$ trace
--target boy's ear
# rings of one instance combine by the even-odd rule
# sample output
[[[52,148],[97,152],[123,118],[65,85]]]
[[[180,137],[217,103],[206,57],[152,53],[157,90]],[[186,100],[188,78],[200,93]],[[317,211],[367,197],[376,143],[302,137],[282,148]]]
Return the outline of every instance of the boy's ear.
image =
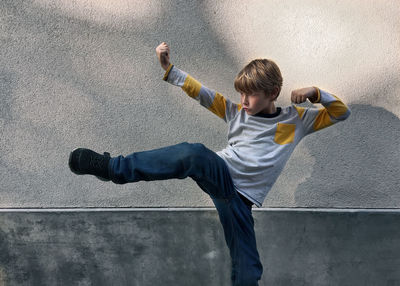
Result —
[[[269,95],[271,99],[271,100],[275,101],[277,98],[280,92],[280,88],[276,86],[275,86],[272,91],[270,95]]]

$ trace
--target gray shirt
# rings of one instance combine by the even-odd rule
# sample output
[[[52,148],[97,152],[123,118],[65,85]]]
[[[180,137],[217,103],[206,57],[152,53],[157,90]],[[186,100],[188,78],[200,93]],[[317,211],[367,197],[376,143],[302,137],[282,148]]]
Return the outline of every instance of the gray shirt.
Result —
[[[283,108],[274,116],[258,116],[248,115],[241,105],[233,102],[219,93],[204,86],[192,77],[174,66],[170,65],[164,76],[164,80],[183,89],[187,94],[228,123],[228,142],[227,147],[216,153],[226,162],[236,190],[260,208],[266,196],[274,184],[296,146],[304,136],[345,119],[350,115],[350,109],[337,97],[318,88],[318,99],[313,103],[321,103],[323,108],[306,108],[293,105]]]

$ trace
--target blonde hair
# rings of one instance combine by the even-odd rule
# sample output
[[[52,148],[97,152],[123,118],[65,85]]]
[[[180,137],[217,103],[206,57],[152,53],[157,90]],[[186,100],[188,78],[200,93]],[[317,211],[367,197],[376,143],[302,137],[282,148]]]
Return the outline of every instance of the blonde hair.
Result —
[[[282,87],[283,79],[280,70],[276,63],[271,60],[267,59],[255,59],[248,64],[239,72],[234,81],[234,86],[237,91],[243,93],[249,93],[259,91],[264,91],[266,95],[270,95],[273,91],[276,86],[278,89],[278,96]]]

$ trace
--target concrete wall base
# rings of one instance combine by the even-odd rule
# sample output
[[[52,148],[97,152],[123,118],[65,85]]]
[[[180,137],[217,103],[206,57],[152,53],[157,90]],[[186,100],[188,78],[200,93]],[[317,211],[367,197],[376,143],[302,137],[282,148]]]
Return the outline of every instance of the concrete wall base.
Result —
[[[170,285],[213,286],[230,285],[230,258],[215,209],[193,209],[43,209],[29,210],[1,209],[0,214],[0,285],[134,285],[141,286]],[[345,286],[400,285],[400,210],[370,210],[254,209],[254,215],[258,246],[264,268],[264,273],[260,285],[288,286],[292,285]]]

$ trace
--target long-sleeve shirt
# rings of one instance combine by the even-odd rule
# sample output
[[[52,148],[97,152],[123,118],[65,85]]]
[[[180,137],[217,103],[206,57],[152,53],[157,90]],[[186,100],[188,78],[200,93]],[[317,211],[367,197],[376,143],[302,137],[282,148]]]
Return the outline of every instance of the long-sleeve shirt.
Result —
[[[206,87],[189,75],[171,64],[165,73],[164,80],[183,89],[189,96],[196,100],[203,106],[228,123],[228,144],[226,148],[216,153],[226,162],[236,190],[258,207],[262,206],[266,196],[279,176],[295,147],[303,137],[347,118],[350,114],[350,109],[336,96],[318,88],[318,98],[312,103],[321,103],[323,107],[319,108],[306,108],[293,105],[282,108],[278,107],[276,113],[268,116],[258,116],[248,115],[241,105],[233,102],[219,93]]]

